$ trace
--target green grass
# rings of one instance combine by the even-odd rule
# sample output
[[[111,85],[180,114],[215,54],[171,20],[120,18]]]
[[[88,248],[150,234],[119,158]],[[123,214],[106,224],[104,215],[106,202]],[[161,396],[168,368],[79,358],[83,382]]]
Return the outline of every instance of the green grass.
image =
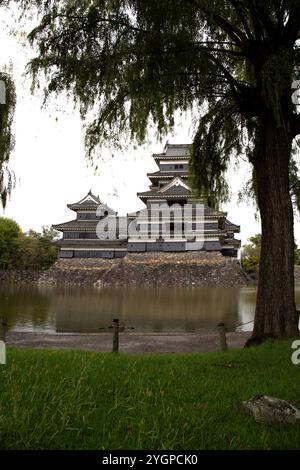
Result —
[[[239,408],[242,401],[256,394],[267,394],[288,400],[300,408],[300,367],[291,364],[291,341],[268,343],[260,347],[237,351],[199,355],[132,356],[70,351],[8,349],[7,356],[8,364],[0,367],[0,449],[247,449],[281,449],[300,448],[300,425],[280,426],[263,426],[256,424],[252,418],[243,414]]]

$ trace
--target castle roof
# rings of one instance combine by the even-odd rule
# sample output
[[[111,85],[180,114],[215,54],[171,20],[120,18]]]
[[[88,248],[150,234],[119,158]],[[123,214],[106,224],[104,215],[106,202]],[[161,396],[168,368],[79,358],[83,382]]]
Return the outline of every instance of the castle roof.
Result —
[[[99,219],[95,220],[80,220],[76,219],[63,223],[52,226],[57,230],[76,230],[74,231],[80,230],[84,231],[89,230],[96,230],[97,224],[99,223]]]
[[[232,223],[227,219],[225,221],[225,228],[227,231],[231,231],[239,233],[240,231],[240,226]]]
[[[178,170],[172,171],[167,171],[159,170],[159,171],[152,173],[147,173],[147,177],[150,179],[156,179],[173,178],[178,175],[179,171]],[[189,173],[190,172],[181,170],[180,173],[180,177],[183,178],[187,178],[189,175]]]
[[[91,191],[89,191],[86,196],[79,201],[75,203],[69,204],[67,206],[68,208],[77,212],[77,211],[82,210],[86,211],[89,210],[96,211],[100,206],[103,212],[107,212],[109,216],[110,215],[116,215],[117,213],[112,209],[105,204],[100,200],[99,196],[95,196]]]
[[[184,182],[180,176],[174,176],[172,181],[166,184],[159,189],[152,189],[148,191],[136,194],[142,199],[154,198],[161,199],[168,199],[169,197],[176,198],[194,198],[191,188]]]
[[[191,145],[189,144],[170,144],[167,142],[164,149],[163,153],[157,154],[153,154],[153,158],[156,160],[173,159],[188,159],[191,147]]]

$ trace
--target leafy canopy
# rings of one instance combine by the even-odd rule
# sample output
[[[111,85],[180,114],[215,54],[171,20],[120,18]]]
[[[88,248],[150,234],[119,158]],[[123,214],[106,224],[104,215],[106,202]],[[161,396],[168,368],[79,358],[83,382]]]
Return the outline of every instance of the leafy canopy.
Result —
[[[245,244],[242,248],[242,254],[241,261],[243,269],[248,273],[254,273],[258,271],[258,269],[260,258],[262,237],[261,234],[256,234],[248,239],[249,243]],[[300,249],[295,244],[294,257],[294,263],[296,266],[300,266]]]
[[[276,126],[285,126],[289,143],[300,133],[300,119],[291,100],[291,86],[299,60],[300,1],[294,0],[125,0],[21,0],[24,7],[35,4],[42,15],[40,23],[29,35],[31,42],[38,47],[38,56],[29,64],[35,81],[42,70],[47,78],[47,94],[66,90],[74,95],[84,119],[93,112],[94,118],[87,127],[86,142],[90,155],[104,139],[119,144],[120,135],[126,133],[139,142],[144,140],[148,129],[153,125],[161,136],[174,126],[174,111],[196,109],[204,114],[198,123],[191,157],[194,182],[200,193],[206,192],[212,203],[216,195],[220,201],[228,196],[224,176],[231,157],[243,152],[255,166],[255,161],[260,158],[260,138],[261,122],[266,118]],[[299,203],[298,163],[294,157],[291,161],[291,174],[295,177],[290,191],[298,191],[294,201]]]
[[[0,217],[0,269],[47,269],[56,261],[59,249],[52,243],[58,239],[58,233],[53,228],[44,226],[41,233],[31,230],[27,233],[23,233],[19,225],[14,221],[8,218]]]
[[[0,217],[0,268],[10,268],[12,264],[11,260],[15,253],[19,237],[23,234],[18,224],[14,221],[8,218]]]

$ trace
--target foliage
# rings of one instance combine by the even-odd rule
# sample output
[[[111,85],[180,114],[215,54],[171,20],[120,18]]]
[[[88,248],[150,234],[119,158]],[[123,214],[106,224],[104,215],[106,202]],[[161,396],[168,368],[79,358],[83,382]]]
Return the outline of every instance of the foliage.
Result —
[[[296,248],[295,251],[295,264],[296,266],[300,266],[300,249],[298,248]]]
[[[292,197],[293,204],[296,208],[300,209],[300,176],[299,167],[300,169],[299,162],[299,147],[300,149],[299,143],[297,143],[297,147],[295,146],[292,152],[292,157],[290,163],[290,189]]]
[[[299,370],[291,361],[291,341],[267,342],[263,346],[224,353],[149,356],[101,354],[93,352],[7,349],[7,366],[0,368],[0,440],[2,449],[44,449],[66,450],[75,449],[153,449],[214,449],[300,449],[300,425],[286,426],[258,426],[252,418],[241,411],[241,402],[257,394],[265,394],[285,399],[300,408]]]
[[[5,83],[5,103],[0,104],[0,197],[3,207],[5,207],[7,198],[10,194],[14,185],[14,174],[9,170],[8,163],[10,155],[14,146],[14,137],[12,133],[12,125],[16,101],[15,90],[13,82],[10,76],[6,73],[0,73],[0,82]]]
[[[21,229],[17,223],[12,220],[6,218],[0,217],[0,266],[5,269],[9,269],[13,267],[14,263],[13,262],[14,254],[17,248],[19,239],[22,235]]]
[[[260,255],[261,243],[261,234],[257,234],[255,235],[250,237],[247,241],[251,242],[243,247],[243,253],[246,255],[244,256],[254,255],[258,256]]]
[[[300,132],[299,122],[291,101],[291,86],[296,67],[300,62],[299,36],[300,24],[300,6],[298,0],[267,0],[260,2],[245,0],[139,0],[58,0],[22,0],[23,7],[35,4],[42,15],[40,23],[28,36],[39,52],[29,65],[36,85],[41,71],[47,78],[46,96],[66,90],[75,97],[83,117],[89,116],[91,111],[95,118],[87,127],[86,142],[90,156],[98,144],[106,140],[120,145],[120,135],[125,133],[140,142],[144,140],[149,127],[155,127],[161,136],[173,127],[175,110],[195,109],[205,114],[198,124],[191,155],[194,185],[198,193],[207,195],[211,205],[228,198],[228,189],[224,176],[231,158],[244,152],[253,164],[261,152],[261,133],[262,119],[266,114],[275,127],[283,124],[283,116],[288,116],[290,139]],[[291,185],[291,192],[297,192],[293,202],[298,203],[300,190],[297,178]],[[296,158],[291,167],[292,176],[298,175]]]
[[[241,261],[243,270],[247,273],[250,274],[258,273],[257,272],[259,264],[259,257],[254,255],[249,255],[251,256],[243,257],[242,257]]]
[[[242,251],[242,256],[241,261],[244,271],[250,274],[252,273],[256,273],[258,269],[260,257],[261,245],[261,234],[257,234],[249,238],[250,243],[243,246]],[[295,244],[295,264],[296,266],[300,265],[300,250]]]
[[[20,227],[12,220],[4,218],[0,218],[0,269],[48,269],[57,259],[58,249],[53,243],[57,237],[57,232],[51,228],[43,227],[42,234],[31,230],[26,234],[22,233]]]
[[[260,257],[261,243],[261,234],[257,234],[249,238],[250,243],[243,246],[242,251],[242,256],[241,260],[242,266],[245,272],[250,273],[248,274],[256,273],[258,269]]]
[[[50,237],[48,231],[41,234],[30,229],[30,232],[19,239],[18,256],[17,267],[20,269],[47,269],[57,260],[58,248],[53,243],[53,238],[50,232]]]
[[[16,95],[14,83],[10,74],[5,71],[0,71],[0,80],[4,85],[4,103],[0,102],[0,199],[3,207],[6,206],[7,197],[11,194],[15,181],[13,172],[9,169],[8,164],[9,158],[14,146],[14,137],[12,131],[12,126],[16,102]],[[0,0],[0,7],[7,7],[12,0]]]

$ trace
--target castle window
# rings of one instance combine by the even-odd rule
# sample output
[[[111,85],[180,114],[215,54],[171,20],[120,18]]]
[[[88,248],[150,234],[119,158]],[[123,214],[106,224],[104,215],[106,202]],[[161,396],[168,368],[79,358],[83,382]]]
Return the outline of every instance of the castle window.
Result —
[[[89,233],[87,232],[80,232],[79,234],[79,238],[82,239],[86,239],[91,238]]]

